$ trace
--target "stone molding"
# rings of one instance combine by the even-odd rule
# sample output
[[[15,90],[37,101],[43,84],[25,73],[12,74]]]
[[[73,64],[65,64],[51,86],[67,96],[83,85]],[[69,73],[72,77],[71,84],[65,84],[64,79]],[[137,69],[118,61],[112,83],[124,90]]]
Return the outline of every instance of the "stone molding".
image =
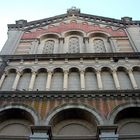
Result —
[[[16,99],[14,98],[25,99],[55,99],[60,98],[58,99],[65,98],[92,98],[99,99],[101,98],[106,99],[110,99],[115,98],[113,99],[120,98],[136,98],[140,97],[140,89],[135,89],[131,90],[103,90],[81,91],[82,90],[78,91],[17,91],[19,90],[13,91],[0,91],[0,98],[3,99],[11,98]]]

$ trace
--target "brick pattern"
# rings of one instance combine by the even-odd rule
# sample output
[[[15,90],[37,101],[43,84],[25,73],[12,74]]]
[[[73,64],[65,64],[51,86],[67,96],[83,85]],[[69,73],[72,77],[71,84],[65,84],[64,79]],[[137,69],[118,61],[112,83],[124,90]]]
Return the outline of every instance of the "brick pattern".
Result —
[[[41,29],[34,29],[33,31],[29,32],[25,32],[22,37],[22,39],[27,39],[28,37],[28,39],[32,38],[36,38],[41,35],[46,33],[53,32],[51,33],[56,33],[60,34],[65,31],[70,30],[80,30],[85,32],[86,33],[97,31],[100,31],[108,33],[112,36],[126,36],[126,34],[124,30],[122,29],[117,30],[113,30],[112,27],[102,27],[99,25],[92,24],[94,25],[92,25],[80,23],[73,22],[67,23],[62,23],[64,22],[60,23],[59,25],[48,25],[48,28],[47,29],[43,28],[45,29],[41,28],[43,29],[39,28]]]
[[[48,99],[44,100],[40,99],[32,100],[22,100],[22,101],[17,99],[1,100],[0,101],[0,106],[4,106],[5,105],[14,103],[15,104],[21,104],[21,103],[29,106],[35,110],[41,117],[43,119],[45,119],[46,115],[51,111],[56,108],[56,107],[61,106],[65,104],[72,104],[74,103],[83,104],[95,109],[104,117],[106,118],[111,111],[117,106],[128,102],[130,101],[128,99],[100,99],[102,98],[96,99],[89,99],[85,98],[73,99],[68,98],[66,99]],[[131,103],[131,98],[130,100]]]

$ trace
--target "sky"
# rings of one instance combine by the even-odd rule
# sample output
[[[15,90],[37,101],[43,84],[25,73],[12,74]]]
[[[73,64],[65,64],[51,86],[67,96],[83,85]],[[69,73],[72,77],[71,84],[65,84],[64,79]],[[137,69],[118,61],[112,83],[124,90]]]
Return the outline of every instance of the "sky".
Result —
[[[74,6],[80,9],[82,13],[90,14],[107,17],[119,19],[121,19],[121,17],[128,16],[133,18],[133,20],[140,20],[140,0],[0,0],[0,51],[7,39],[7,30],[8,32],[7,24],[14,24],[16,20],[24,19],[28,21],[32,21],[41,19],[58,15],[66,13],[67,9],[68,9]]]

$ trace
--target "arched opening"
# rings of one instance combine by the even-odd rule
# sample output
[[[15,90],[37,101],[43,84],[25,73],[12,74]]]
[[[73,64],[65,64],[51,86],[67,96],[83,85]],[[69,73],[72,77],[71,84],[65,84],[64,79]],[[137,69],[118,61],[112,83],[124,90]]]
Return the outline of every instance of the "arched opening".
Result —
[[[105,33],[101,32],[94,32],[96,33],[91,33],[87,36],[89,36],[89,43],[91,47],[93,50],[93,52],[98,53],[112,52],[112,49],[111,44],[109,39],[109,35]]]
[[[50,40],[45,41],[43,50],[43,54],[53,54],[54,50],[55,41],[50,39]]]
[[[71,37],[69,38],[68,51],[70,53],[79,53],[80,51],[79,45],[80,46],[79,42],[79,38],[77,37]]]
[[[83,109],[75,108],[68,108],[70,109],[65,109],[59,112],[51,118],[50,123],[49,123],[52,127],[52,131],[54,135],[61,136],[81,136],[92,135],[96,135],[97,127],[97,121],[93,115],[89,112]]]
[[[105,67],[103,69],[102,67],[101,74],[102,81],[103,87],[103,89],[108,90],[116,89],[115,88],[115,86],[112,74],[111,75],[111,70],[109,68]]]
[[[44,68],[42,68],[38,70],[35,82],[34,86],[34,90],[43,90],[41,91],[46,90],[47,74],[47,70]]]
[[[49,54],[58,53],[59,50],[58,45],[58,38],[61,36],[59,34],[53,33],[49,33],[47,34],[42,35],[38,38],[40,39],[40,43],[37,50],[37,53]]]
[[[63,88],[63,70],[60,68],[56,68],[54,71],[51,82],[51,90],[62,90]]]
[[[24,69],[23,72],[22,76],[20,78],[17,88],[19,90],[28,90],[31,77],[31,69]]]
[[[14,69],[10,69],[8,72],[3,84],[2,85],[1,90],[7,90],[5,91],[11,90],[16,76],[16,70]]]
[[[122,90],[123,89],[132,89],[132,84],[130,80],[129,76],[126,69],[124,67],[120,67],[117,69],[118,79]]]
[[[68,90],[80,90],[80,77],[79,70],[76,68],[71,68],[69,72],[68,85]]]
[[[3,111],[0,112],[0,135],[13,136],[29,136],[31,133],[30,129],[30,125],[33,125],[34,124],[34,120],[32,116],[26,111],[22,109],[14,108],[12,109],[7,109]]]
[[[140,67],[134,67],[133,70],[133,74],[136,81],[138,87],[140,88]]]
[[[130,107],[128,108],[127,108],[119,112],[116,116],[114,122],[116,124],[118,124],[118,133],[121,135],[139,135],[140,137],[140,108],[138,107]]]
[[[94,39],[93,42],[93,47],[95,52],[98,53],[106,52],[105,47],[104,41],[101,39]]]
[[[85,84],[86,90],[97,90],[98,89],[97,80],[96,73],[94,69],[89,67],[89,69],[88,67],[85,71]]]
[[[65,33],[64,32],[65,43],[64,47],[65,45],[64,52],[69,53],[79,53],[84,52],[84,46],[83,48],[84,44],[83,39],[84,33],[83,33],[80,31],[69,31]]]

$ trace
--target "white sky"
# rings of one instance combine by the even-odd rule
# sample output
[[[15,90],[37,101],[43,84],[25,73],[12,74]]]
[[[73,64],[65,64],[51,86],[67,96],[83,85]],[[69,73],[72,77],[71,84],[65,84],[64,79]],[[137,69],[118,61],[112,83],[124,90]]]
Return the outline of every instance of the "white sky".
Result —
[[[127,16],[131,17],[135,20],[140,20],[140,0],[0,0],[0,51],[6,41],[7,37],[7,24],[11,24],[15,23],[16,20],[23,19],[30,21],[46,18],[48,17],[66,13],[67,9],[72,7],[73,6],[77,6],[75,7],[80,8],[82,13],[92,14],[95,15],[109,17],[114,18],[121,19],[121,17]]]

